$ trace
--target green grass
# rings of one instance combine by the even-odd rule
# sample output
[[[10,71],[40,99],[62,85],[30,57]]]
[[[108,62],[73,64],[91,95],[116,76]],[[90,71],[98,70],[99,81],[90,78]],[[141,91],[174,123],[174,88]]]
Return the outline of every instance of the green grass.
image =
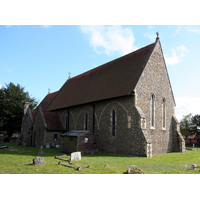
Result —
[[[43,157],[45,164],[41,165],[33,165],[32,160],[38,155],[39,148],[31,147],[24,147],[9,143],[5,143],[3,144],[9,147],[11,146],[15,149],[18,149],[18,151],[9,151],[0,149],[0,174],[121,174],[125,173],[130,165],[136,165],[143,169],[147,174],[200,174],[200,148],[197,148],[193,151],[187,151],[184,153],[171,153],[153,156],[153,158],[135,157],[125,156],[110,154],[105,154],[83,155],[81,161],[73,161],[72,166],[76,167],[80,166],[83,168],[91,164],[91,168],[87,168],[80,171],[60,165],[58,165],[59,160],[54,158],[56,156],[60,157],[61,156],[66,159],[70,158],[69,154],[64,155],[59,149],[43,149],[44,153]],[[187,164],[189,168],[191,164],[197,164],[197,169],[195,170],[186,169],[185,166]],[[109,164],[109,168],[104,168],[105,164]],[[68,164],[65,160],[61,163]],[[25,153],[21,152],[24,148]]]

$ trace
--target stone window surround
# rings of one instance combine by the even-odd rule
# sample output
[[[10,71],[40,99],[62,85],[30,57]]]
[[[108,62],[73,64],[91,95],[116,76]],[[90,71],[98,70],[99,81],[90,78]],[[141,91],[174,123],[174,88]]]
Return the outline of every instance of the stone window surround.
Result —
[[[166,101],[165,97],[163,97],[162,102],[162,130],[166,130]],[[164,102],[164,105],[163,104]],[[164,110],[163,108],[164,107]],[[163,112],[164,112],[164,113],[163,114]],[[164,121],[163,122],[163,120],[164,120]]]

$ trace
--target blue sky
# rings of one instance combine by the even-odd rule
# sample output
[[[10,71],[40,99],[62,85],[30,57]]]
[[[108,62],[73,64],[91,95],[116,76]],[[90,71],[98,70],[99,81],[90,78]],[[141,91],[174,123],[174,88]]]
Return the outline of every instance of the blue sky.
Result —
[[[122,25],[108,26],[100,25],[94,26],[86,25],[67,25],[61,26],[57,25],[53,26],[31,25],[10,26],[0,25],[0,87],[11,82],[15,84],[19,83],[27,91],[40,102],[45,96],[50,88],[52,92],[58,91],[68,78],[70,72],[72,77],[112,60],[151,43],[155,42],[157,30],[159,32],[161,43],[167,66],[168,71],[176,102],[176,115],[179,120],[185,115],[191,112],[193,114],[200,114],[200,94],[199,89],[200,81],[199,76],[200,66],[199,62],[200,48],[200,26],[184,25]]]

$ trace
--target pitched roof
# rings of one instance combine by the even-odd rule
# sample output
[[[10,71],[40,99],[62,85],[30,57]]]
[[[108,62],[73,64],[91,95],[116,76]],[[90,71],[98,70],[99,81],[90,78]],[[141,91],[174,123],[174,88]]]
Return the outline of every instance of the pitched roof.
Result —
[[[61,121],[59,114],[56,112],[51,112],[43,111],[44,117],[47,125],[47,129],[50,130],[55,130],[53,131],[58,130],[56,131],[60,130],[64,130],[64,128]]]
[[[39,107],[40,106],[43,108],[41,109],[45,111],[50,102],[52,101],[54,97],[57,93],[58,92],[53,92],[55,93],[50,93],[45,96],[45,97],[41,102],[36,109],[36,111]]]
[[[84,73],[77,76],[73,78],[68,79],[58,92],[53,100],[49,105],[46,110],[50,111],[73,106],[87,103],[102,100],[123,96],[130,95],[132,90],[134,89],[137,83],[149,57],[154,47],[155,43],[152,44],[131,53],[114,60]]]

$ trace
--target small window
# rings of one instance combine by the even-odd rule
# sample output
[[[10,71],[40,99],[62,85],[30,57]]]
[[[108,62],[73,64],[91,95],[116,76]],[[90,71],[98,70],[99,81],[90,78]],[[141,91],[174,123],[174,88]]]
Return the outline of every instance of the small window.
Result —
[[[88,138],[85,138],[85,143],[88,143]]]
[[[58,140],[57,139],[57,136],[59,135],[55,134],[54,135],[54,141]]]
[[[69,141],[72,142],[73,140],[73,136],[69,136]]]

